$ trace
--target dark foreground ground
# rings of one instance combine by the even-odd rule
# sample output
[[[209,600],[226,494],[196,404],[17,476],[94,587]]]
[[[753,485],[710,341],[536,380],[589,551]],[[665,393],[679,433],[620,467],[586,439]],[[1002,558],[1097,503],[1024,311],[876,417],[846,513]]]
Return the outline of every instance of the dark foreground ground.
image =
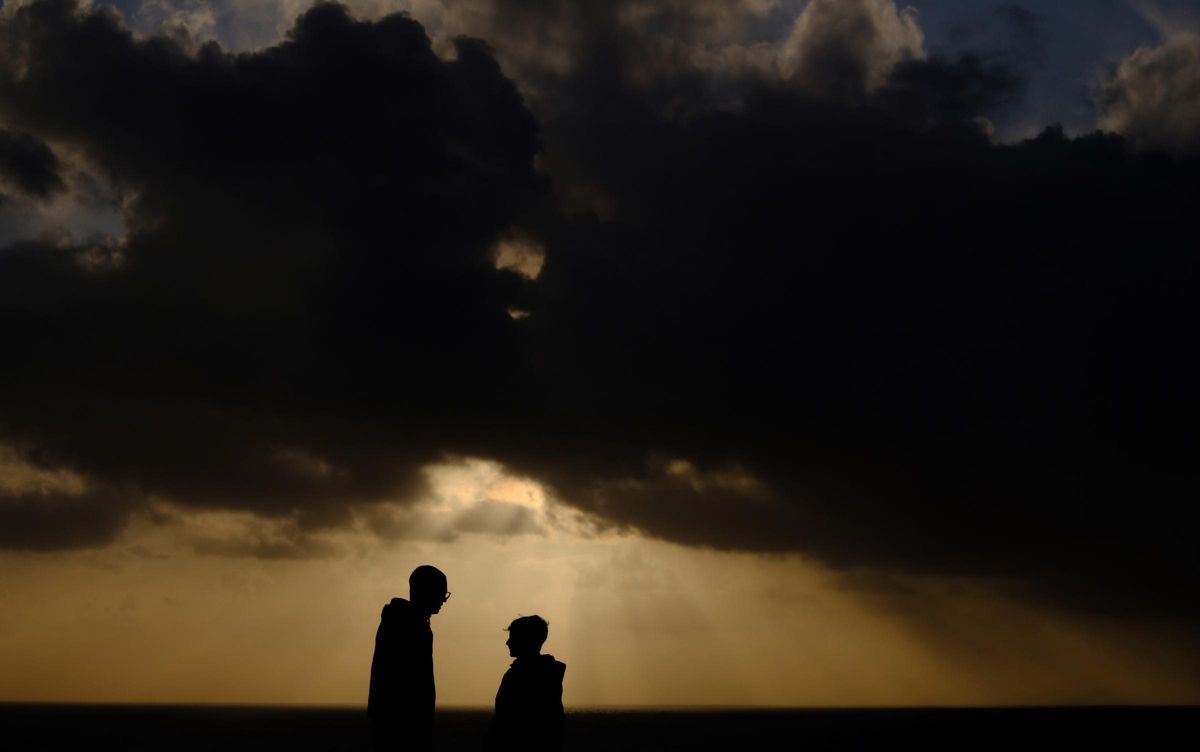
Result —
[[[991,749],[1134,750],[1157,749],[1200,750],[1200,708],[1101,708],[905,709],[711,711],[569,711],[565,752],[656,750],[760,750],[769,749],[826,750],[907,748],[969,750]],[[347,751],[371,750],[364,710],[297,708],[0,704],[0,750],[201,750],[219,752],[246,750]],[[490,714],[482,711],[440,711],[437,729],[437,752],[479,751]]]

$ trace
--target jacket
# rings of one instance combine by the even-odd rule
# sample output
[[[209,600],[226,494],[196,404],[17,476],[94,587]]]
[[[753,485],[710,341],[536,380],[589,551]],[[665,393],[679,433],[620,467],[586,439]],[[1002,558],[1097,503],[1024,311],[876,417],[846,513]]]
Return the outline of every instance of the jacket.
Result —
[[[495,712],[487,737],[486,749],[490,752],[505,752],[509,750],[520,750],[524,752],[556,752],[561,747],[564,731],[563,682],[566,666],[549,655],[539,655],[532,658],[520,658],[513,662],[503,678],[496,697]]]
[[[404,598],[393,598],[382,610],[371,667],[368,703],[368,714],[375,725],[394,728],[415,739],[431,736],[436,694],[434,679],[432,651],[433,635],[426,616]]]

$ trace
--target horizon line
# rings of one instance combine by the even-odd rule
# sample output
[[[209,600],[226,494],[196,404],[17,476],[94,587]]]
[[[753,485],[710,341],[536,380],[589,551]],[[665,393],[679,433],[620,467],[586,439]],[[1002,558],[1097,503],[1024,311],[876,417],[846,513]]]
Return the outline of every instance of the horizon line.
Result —
[[[1042,704],[948,704],[896,705],[775,705],[681,704],[643,705],[598,704],[566,706],[566,712],[712,712],[881,711],[950,710],[1132,709],[1200,709],[1200,703],[1149,703],[1058,702]],[[0,700],[0,708],[20,706],[50,706],[147,708],[248,709],[358,711],[366,712],[367,704],[238,702],[203,701],[199,702],[151,701],[59,700]],[[490,705],[448,705],[437,708],[437,712],[491,712],[495,708]]]

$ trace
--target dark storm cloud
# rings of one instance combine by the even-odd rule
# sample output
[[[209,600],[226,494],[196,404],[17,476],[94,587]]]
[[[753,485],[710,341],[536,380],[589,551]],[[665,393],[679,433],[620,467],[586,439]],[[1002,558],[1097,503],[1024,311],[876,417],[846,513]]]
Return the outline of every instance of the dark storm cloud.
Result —
[[[81,496],[3,493],[0,497],[0,520],[4,521],[0,529],[0,549],[12,549],[38,551],[91,546],[108,542],[124,526],[126,515],[136,507],[119,494],[94,491]]]
[[[1057,601],[1120,610],[1135,601],[1165,610],[1189,610],[1197,559],[1179,521],[1197,485],[1190,457],[1196,414],[1194,357],[1183,346],[1194,323],[1195,258],[1187,249],[1187,186],[1197,166],[1131,156],[1118,137],[1097,137],[1071,142],[1052,130],[1032,143],[1002,149],[989,146],[972,124],[944,124],[919,132],[887,113],[850,112],[773,91],[739,109],[678,124],[661,134],[628,136],[638,157],[610,161],[600,182],[617,198],[616,221],[560,229],[539,280],[547,297],[531,310],[530,326],[553,342],[546,384],[564,431],[582,425],[589,463],[548,443],[531,447],[524,471],[551,480],[562,496],[667,538],[703,545],[761,550],[803,550],[837,565],[869,564],[904,571],[1017,578],[1046,586]],[[645,454],[691,459],[695,472],[673,475]],[[711,482],[732,467],[760,481],[754,486]]]
[[[397,17],[360,24],[328,5],[309,12],[280,47],[234,58],[210,46],[190,56],[165,39],[132,40],[110,16],[37,2],[4,21],[0,106],[11,127],[75,145],[129,196],[129,237],[101,263],[89,249],[25,245],[0,254],[0,325],[18,366],[4,373],[3,435],[32,465],[70,468],[95,484],[202,506],[236,508],[297,520],[301,529],[339,524],[357,504],[414,496],[421,465],[446,455],[487,457],[547,484],[559,498],[613,522],[686,544],[755,551],[802,551],[841,568],[1010,579],[1060,606],[1195,616],[1196,555],[1179,517],[1195,495],[1196,364],[1187,346],[1197,318],[1189,199],[1197,162],[1134,151],[1117,135],[1069,139],[1054,129],[1017,146],[991,144],[986,123],[1021,92],[1011,69],[977,56],[924,58],[913,21],[887,2],[844,3],[840,22],[788,30],[779,64],[711,66],[711,58],[656,43],[627,20],[640,3],[505,3],[530,23],[483,29],[529,90],[531,115],[480,42],[461,42],[456,61],[438,60],[416,23]],[[546,249],[537,281],[493,268],[492,243],[515,233]],[[665,2],[653,22],[682,39],[708,38],[729,20],[696,18]],[[512,52],[530,32],[566,43],[567,57]],[[860,66],[799,65],[807,43]]]
[[[196,505],[243,507],[319,525],[341,520],[348,503],[410,493],[420,482],[416,469],[441,453],[447,442],[446,415],[469,414],[515,377],[521,353],[507,308],[520,296],[521,277],[492,268],[491,243],[539,186],[531,165],[537,146],[536,125],[482,43],[463,39],[452,62],[435,57],[420,25],[397,15],[372,24],[355,22],[338,6],[318,6],[300,19],[284,43],[259,53],[231,57],[212,44],[190,55],[166,38],[135,39],[108,11],[82,12],[70,2],[35,2],[0,21],[0,111],[10,126],[70,144],[126,197],[128,236],[109,248],[19,245],[0,252],[0,298],[8,364],[3,375],[3,437],[37,467],[68,467],[99,486],[119,486],[143,500],[156,496]],[[81,540],[64,525],[64,546]],[[5,501],[0,506],[5,518],[19,509]]]
[[[922,573],[1013,578],[1055,602],[1096,609],[1193,612],[1187,592],[1198,566],[1178,520],[1198,481],[1188,457],[1197,404],[1190,387],[1196,364],[1181,344],[1196,317],[1186,195],[1197,165],[1132,154],[1120,137],[1098,135],[1072,141],[1053,128],[1031,142],[1002,148],[987,142],[983,120],[1016,100],[1022,86],[1009,67],[977,57],[897,57],[884,81],[872,90],[862,67],[855,86],[837,86],[847,68],[831,66],[829,86],[795,78],[746,77],[731,102],[684,71],[646,78],[639,39],[615,26],[591,30],[604,54],[587,55],[558,88],[543,79],[538,109],[559,190],[594,196],[598,217],[551,221],[539,230],[549,248],[527,324],[538,354],[549,431],[481,450],[549,483],[568,501],[665,538],[716,547],[813,553],[828,563]],[[683,97],[692,107],[664,108]]]
[[[970,55],[964,55],[952,60],[942,57],[934,57],[927,60],[901,62],[894,66],[887,82],[875,95],[876,102],[890,114],[918,127],[939,123],[957,126],[972,122],[982,124],[979,119],[1018,98],[1021,90],[1021,80],[1006,66]]]
[[[64,188],[59,172],[59,163],[52,151],[42,142],[25,133],[17,133],[0,127],[0,188],[7,184],[33,197],[45,198]]]

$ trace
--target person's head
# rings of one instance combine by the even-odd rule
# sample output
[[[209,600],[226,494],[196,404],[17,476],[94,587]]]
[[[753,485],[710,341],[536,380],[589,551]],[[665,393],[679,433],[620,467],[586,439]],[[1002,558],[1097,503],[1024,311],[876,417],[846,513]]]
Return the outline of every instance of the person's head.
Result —
[[[449,597],[446,575],[435,567],[428,565],[422,565],[414,569],[409,578],[410,600],[415,606],[432,615],[438,613],[445,602]]]
[[[506,644],[512,657],[518,658],[538,655],[548,635],[548,623],[538,615],[531,615],[518,618],[512,622],[506,630],[509,634]]]

